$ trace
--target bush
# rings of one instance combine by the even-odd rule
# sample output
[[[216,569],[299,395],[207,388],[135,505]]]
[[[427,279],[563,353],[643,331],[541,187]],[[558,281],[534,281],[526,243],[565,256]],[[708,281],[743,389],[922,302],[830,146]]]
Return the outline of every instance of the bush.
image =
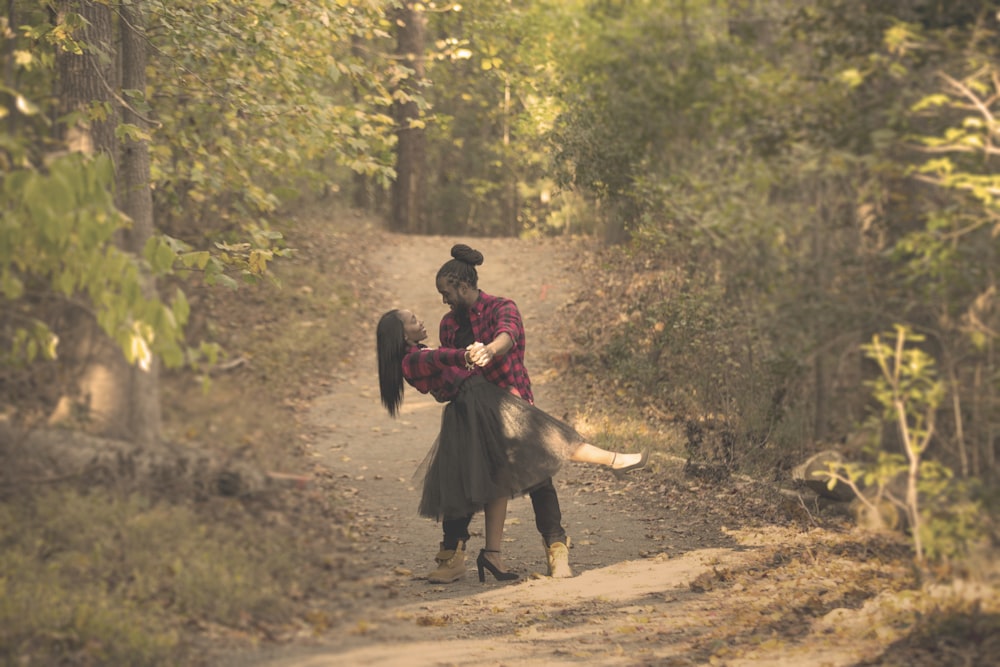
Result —
[[[296,562],[296,550],[287,548],[287,539],[255,521],[240,520],[237,505],[219,508],[232,515],[224,521],[212,520],[189,507],[154,503],[138,495],[123,497],[105,491],[82,493],[67,489],[49,489],[0,506],[0,526],[3,536],[0,563],[0,661],[22,664],[52,664],[72,656],[73,664],[111,664],[146,665],[177,664],[178,655],[188,650],[181,642],[182,625],[195,619],[201,623],[238,627],[250,618],[278,621],[290,616],[288,589],[303,564]]]

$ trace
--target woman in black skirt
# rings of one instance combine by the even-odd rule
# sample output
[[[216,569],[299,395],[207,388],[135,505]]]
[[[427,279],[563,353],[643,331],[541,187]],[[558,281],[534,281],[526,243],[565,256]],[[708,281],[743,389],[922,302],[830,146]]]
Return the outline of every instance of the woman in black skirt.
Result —
[[[417,474],[423,474],[423,490],[418,512],[425,517],[439,519],[467,516],[483,508],[486,526],[486,544],[476,561],[481,582],[486,568],[499,580],[517,579],[517,575],[503,570],[500,549],[508,499],[522,494],[554,475],[564,460],[606,465],[619,475],[645,466],[649,453],[631,454],[610,452],[587,443],[575,429],[515,395],[481,378],[468,350],[446,348],[430,349],[420,343],[428,337],[423,324],[410,310],[392,310],[384,314],[377,325],[377,351],[381,401],[391,416],[396,416],[403,399],[404,382],[445,404],[440,432]]]

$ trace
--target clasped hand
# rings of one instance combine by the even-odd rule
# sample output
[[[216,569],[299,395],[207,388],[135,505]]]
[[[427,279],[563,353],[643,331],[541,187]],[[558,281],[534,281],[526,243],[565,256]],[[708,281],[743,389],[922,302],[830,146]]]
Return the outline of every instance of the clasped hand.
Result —
[[[472,362],[478,366],[483,367],[489,364],[494,358],[493,352],[484,344],[480,342],[476,342],[466,347],[469,352],[469,357]]]

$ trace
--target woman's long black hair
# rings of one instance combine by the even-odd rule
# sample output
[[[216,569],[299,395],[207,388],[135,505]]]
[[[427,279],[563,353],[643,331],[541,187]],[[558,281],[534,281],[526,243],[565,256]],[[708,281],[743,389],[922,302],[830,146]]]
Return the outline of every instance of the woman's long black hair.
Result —
[[[404,381],[402,370],[402,361],[407,349],[403,325],[398,309],[393,309],[384,314],[378,322],[376,334],[377,358],[381,401],[391,416],[396,417],[403,399]]]

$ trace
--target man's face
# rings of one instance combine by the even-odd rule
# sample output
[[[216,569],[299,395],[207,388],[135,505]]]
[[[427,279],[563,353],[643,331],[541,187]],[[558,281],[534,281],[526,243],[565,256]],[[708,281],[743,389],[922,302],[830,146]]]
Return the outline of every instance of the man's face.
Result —
[[[471,304],[469,300],[469,295],[473,290],[465,283],[452,284],[447,278],[442,277],[436,281],[437,291],[441,294],[443,303],[451,308],[451,310],[467,309]]]

